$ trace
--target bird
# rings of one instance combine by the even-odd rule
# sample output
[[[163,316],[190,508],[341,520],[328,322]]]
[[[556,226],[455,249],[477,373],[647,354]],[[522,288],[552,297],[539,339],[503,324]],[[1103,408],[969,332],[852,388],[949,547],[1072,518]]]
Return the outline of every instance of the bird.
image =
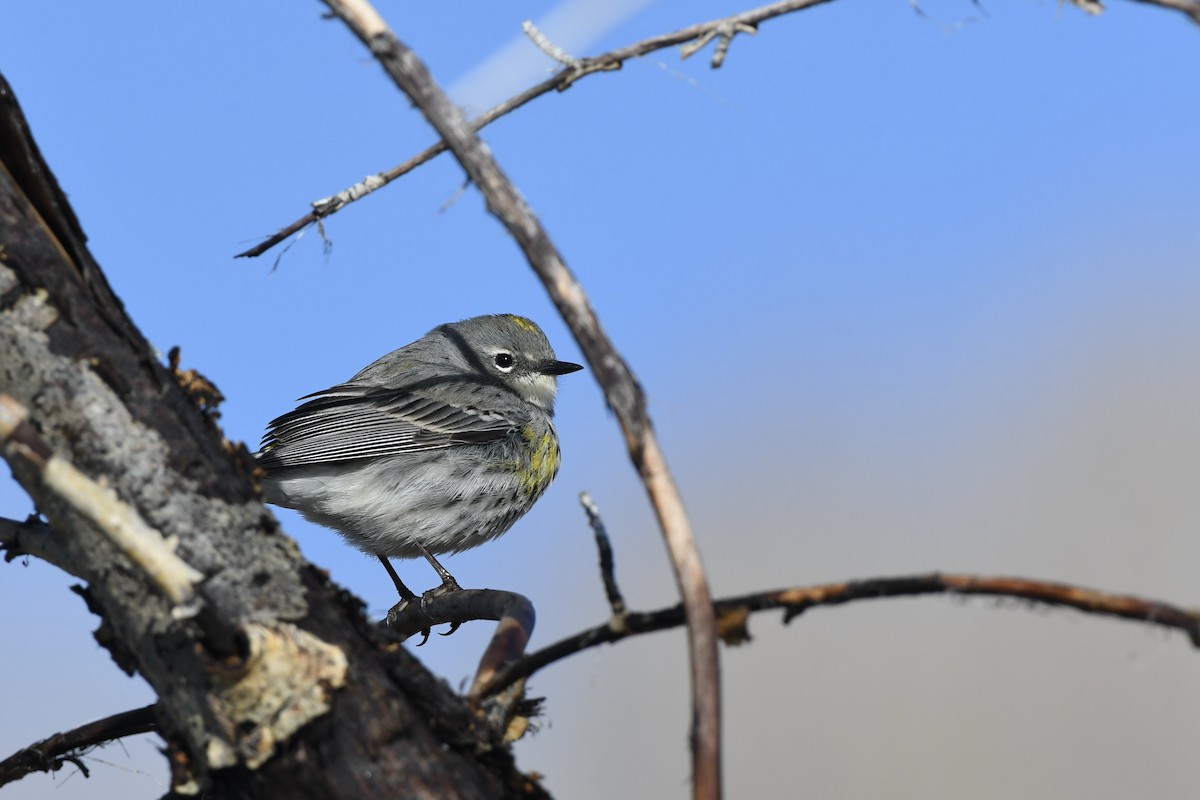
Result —
[[[513,314],[483,315],[435,327],[419,339],[379,358],[347,381],[298,399],[297,408],[269,422],[256,457],[265,501],[297,511],[309,520],[339,532],[351,545],[380,559],[404,601],[417,597],[399,578],[389,559],[423,557],[437,570],[443,591],[458,590],[458,583],[435,556],[474,548],[508,531],[537,502],[558,473],[561,449],[553,420],[558,377],[583,369],[582,365],[558,360],[545,334],[532,320]]]

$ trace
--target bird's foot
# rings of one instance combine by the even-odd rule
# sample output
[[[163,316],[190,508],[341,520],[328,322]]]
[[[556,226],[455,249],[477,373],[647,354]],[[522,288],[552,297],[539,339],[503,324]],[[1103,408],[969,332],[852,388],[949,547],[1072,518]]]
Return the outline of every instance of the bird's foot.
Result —
[[[442,584],[423,593],[422,598],[423,603],[437,599],[462,590],[460,586],[454,578],[447,572],[443,577]],[[439,634],[443,636],[449,636],[459,629],[462,623],[454,622],[448,631]],[[423,644],[428,637],[427,631],[422,631],[425,637],[421,644]]]

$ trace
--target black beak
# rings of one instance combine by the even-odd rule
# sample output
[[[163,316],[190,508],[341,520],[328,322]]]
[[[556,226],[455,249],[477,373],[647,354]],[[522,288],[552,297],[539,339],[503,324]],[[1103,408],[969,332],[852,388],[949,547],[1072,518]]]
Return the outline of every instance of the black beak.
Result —
[[[557,376],[572,373],[583,369],[583,366],[575,363],[562,361],[551,361],[541,365],[538,371],[545,375]]]

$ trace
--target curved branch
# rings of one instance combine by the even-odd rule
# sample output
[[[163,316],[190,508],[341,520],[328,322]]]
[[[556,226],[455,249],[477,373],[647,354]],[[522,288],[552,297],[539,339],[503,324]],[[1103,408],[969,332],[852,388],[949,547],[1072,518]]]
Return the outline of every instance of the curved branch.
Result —
[[[431,626],[452,623],[451,633],[462,623],[478,620],[494,620],[498,623],[482,656],[467,696],[471,709],[491,730],[502,734],[504,741],[514,741],[522,736],[539,702],[524,699],[524,680],[517,679],[501,691],[483,697],[480,690],[491,682],[498,671],[522,657],[535,625],[535,610],[528,598],[517,593],[490,589],[446,591],[440,586],[418,598],[403,599],[389,610],[382,625],[403,639],[422,632],[427,640]]]
[[[416,55],[396,38],[367,0],[324,0],[329,7],[367,45],[396,85],[407,95],[446,142],[485,199],[490,212],[508,229],[544,286],[580,346],[624,432],[629,453],[650,497],[669,553],[688,622],[693,702],[693,777],[695,798],[720,797],[720,692],[718,651],[712,605],[707,580],[683,504],[651,424],[641,387],[604,332],[584,292],[536,217],[453,103],[438,86]]]
[[[0,762],[0,786],[16,781],[33,772],[53,772],[60,768],[65,760],[76,763],[86,775],[86,770],[78,761],[82,751],[106,742],[142,733],[157,731],[154,704],[145,707],[123,712],[86,724],[68,732],[55,734],[17,752]]]
[[[478,688],[486,684],[503,665],[513,662],[522,655],[535,626],[535,610],[530,600],[521,594],[493,589],[461,590],[444,593],[435,588],[420,598],[402,600],[390,609],[383,624],[403,640],[420,632],[427,634],[432,626],[448,623],[457,626],[467,621],[492,620],[499,623],[481,659],[470,693],[474,698]]]
[[[717,600],[714,605],[722,637],[729,644],[738,644],[750,638],[745,623],[750,613],[783,608],[785,623],[813,607],[892,597],[937,594],[976,595],[1015,598],[1042,605],[1071,608],[1086,613],[1113,617],[1178,630],[1186,634],[1194,647],[1200,648],[1200,611],[1128,595],[1117,595],[1079,586],[1020,578],[933,573],[925,575],[888,577],[768,591]],[[624,616],[619,625],[610,622],[581,632],[525,656],[500,671],[480,692],[484,695],[501,690],[513,682],[527,678],[544,667],[589,648],[631,636],[676,628],[685,622],[682,609],[679,605],[650,612],[633,612]]]

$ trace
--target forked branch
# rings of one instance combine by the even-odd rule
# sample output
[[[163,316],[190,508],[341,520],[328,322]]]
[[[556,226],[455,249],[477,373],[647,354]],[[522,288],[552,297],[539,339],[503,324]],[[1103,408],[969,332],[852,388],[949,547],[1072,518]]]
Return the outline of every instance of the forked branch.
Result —
[[[686,59],[716,37],[718,43],[713,62],[714,68],[720,66],[734,33],[756,30],[758,24],[766,20],[825,3],[832,0],[787,0],[766,5],[727,17],[692,25],[673,32],[653,37],[593,57],[573,59],[550,77],[508,99],[482,114],[470,123],[471,131],[477,131],[537,98],[553,91],[564,91],[577,81],[593,73],[618,71],[625,62],[668,47],[692,44],[680,54]],[[258,257],[303,229],[319,222],[431,160],[448,149],[444,139],[389,170],[374,174],[336,194],[311,202],[311,211],[240,254],[236,257]]]
[[[1044,606],[1069,608],[1085,613],[1113,617],[1184,632],[1194,647],[1200,648],[1200,611],[1129,595],[1120,595],[1068,584],[1011,577],[932,573],[923,575],[885,577],[753,593],[714,601],[714,606],[722,638],[728,644],[739,644],[750,639],[746,623],[751,613],[783,608],[785,624],[812,607],[896,597],[940,594],[1010,598]],[[499,671],[480,691],[484,694],[501,691],[514,681],[523,680],[547,666],[581,651],[632,636],[671,629],[684,624],[684,613],[679,605],[650,612],[629,612],[623,616],[619,625],[609,622],[578,633],[525,656]]]
[[[619,70],[626,61],[674,46],[681,46],[681,58],[689,57],[715,40],[711,67],[721,67],[735,34],[757,32],[759,24],[767,20],[821,5],[833,0],[786,0],[765,5],[729,16],[692,25],[594,56],[569,60],[564,67],[546,79],[513,96],[485,112],[470,123],[471,129],[477,131],[537,98],[553,91],[564,91],[577,81],[592,74]],[[306,228],[317,223],[408,173],[446,151],[447,147],[443,139],[397,166],[369,176],[336,194],[312,202],[310,211],[251,248],[240,253],[236,257],[257,257]],[[1134,0],[1179,12],[1200,25],[1200,0]],[[1094,14],[1104,9],[1097,0],[1074,0],[1075,4]]]

